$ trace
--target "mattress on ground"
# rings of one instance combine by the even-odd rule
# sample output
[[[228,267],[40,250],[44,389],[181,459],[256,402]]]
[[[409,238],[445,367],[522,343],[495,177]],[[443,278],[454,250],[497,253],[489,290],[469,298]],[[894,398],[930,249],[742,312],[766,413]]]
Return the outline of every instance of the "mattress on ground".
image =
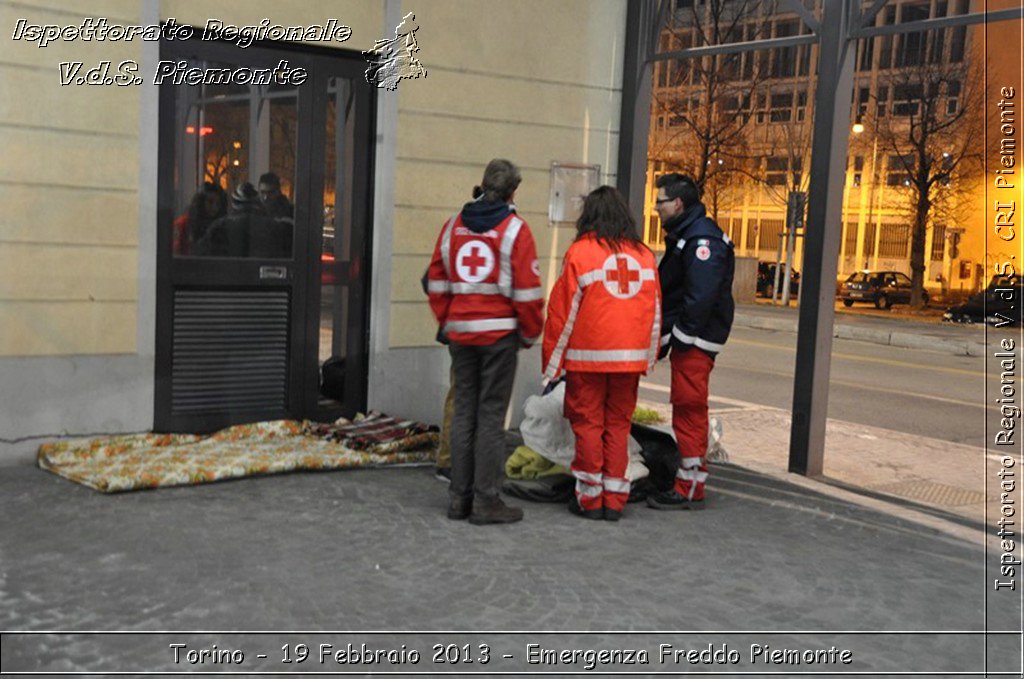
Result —
[[[436,427],[392,420],[383,415],[373,413],[350,422],[341,420],[327,427],[319,423],[283,420],[233,426],[206,436],[187,434],[137,434],[88,439],[73,439],[42,444],[37,459],[39,467],[102,492],[118,492],[169,486],[190,485],[244,477],[304,470],[315,471],[431,462],[434,458],[438,439]],[[345,446],[344,427],[351,426],[364,442],[367,425],[376,421],[375,441],[360,450]],[[389,439],[381,434],[389,426],[395,435]]]

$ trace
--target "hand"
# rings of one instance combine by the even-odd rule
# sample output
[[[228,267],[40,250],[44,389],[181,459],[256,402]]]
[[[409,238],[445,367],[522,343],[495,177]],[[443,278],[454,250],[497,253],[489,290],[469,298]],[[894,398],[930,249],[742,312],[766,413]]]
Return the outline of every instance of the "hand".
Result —
[[[663,345],[665,346],[660,347],[657,358],[661,360],[665,358],[669,355],[671,348],[671,343]]]
[[[557,387],[560,383],[564,381],[564,376],[556,379],[548,381],[544,388],[542,392],[542,396],[546,396]]]

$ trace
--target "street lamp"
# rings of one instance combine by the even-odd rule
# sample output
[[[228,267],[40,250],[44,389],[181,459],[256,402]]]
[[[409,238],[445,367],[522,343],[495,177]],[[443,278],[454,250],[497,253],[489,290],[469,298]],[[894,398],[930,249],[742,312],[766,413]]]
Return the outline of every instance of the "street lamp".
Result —
[[[840,229],[842,237],[841,244],[841,261],[839,269],[841,271],[845,270],[845,260],[848,253],[846,252],[847,232],[849,225],[848,215],[849,207],[850,190],[852,182],[850,176],[850,157],[848,148],[846,164],[844,165],[843,176],[843,188],[840,218]],[[855,123],[851,126],[851,132],[858,135],[864,132],[864,127],[858,115]]]
[[[854,269],[859,266],[863,257],[865,231],[867,227],[874,225],[874,246],[873,250],[877,269],[877,253],[880,227],[875,222],[875,195],[876,185],[880,181],[877,167],[878,159],[878,143],[879,119],[876,114],[873,118],[873,132],[870,169],[869,186],[867,200],[867,218],[862,227],[861,223],[864,218],[863,208],[864,210],[863,181],[861,183],[862,196],[858,222],[856,245],[854,256]],[[866,129],[859,115],[851,130],[858,135],[863,133]],[[863,261],[864,267],[868,269],[868,261]]]

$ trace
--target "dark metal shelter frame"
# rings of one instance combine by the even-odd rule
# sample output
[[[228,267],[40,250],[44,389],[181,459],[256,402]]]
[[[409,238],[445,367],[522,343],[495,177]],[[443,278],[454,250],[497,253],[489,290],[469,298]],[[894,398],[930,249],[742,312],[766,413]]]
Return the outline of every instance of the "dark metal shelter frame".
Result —
[[[665,24],[673,0],[630,0],[627,18],[618,172],[619,187],[635,210],[644,203],[653,62],[813,44],[819,44],[818,82],[833,86],[816,88],[812,141],[808,210],[801,287],[790,444],[789,471],[808,476],[822,475],[834,317],[833,298],[842,230],[827,226],[840,225],[844,176],[849,136],[856,40],[864,38],[1015,19],[1024,21],[1024,8],[980,12],[883,26],[871,25],[890,0],[874,0],[866,9],[860,0],[820,0],[820,20],[799,0],[782,0],[786,7],[799,15],[812,34],[696,47],[679,51],[657,53],[658,37]]]

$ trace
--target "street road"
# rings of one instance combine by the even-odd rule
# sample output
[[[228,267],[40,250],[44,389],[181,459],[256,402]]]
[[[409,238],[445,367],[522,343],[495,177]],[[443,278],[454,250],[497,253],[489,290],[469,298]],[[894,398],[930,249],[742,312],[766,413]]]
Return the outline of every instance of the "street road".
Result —
[[[894,347],[855,341],[834,339],[833,346],[829,404],[829,418],[982,447],[985,440],[985,403],[997,399],[998,377],[994,359],[989,359],[990,382],[986,399],[985,358]],[[791,410],[795,359],[796,334],[745,328],[734,328],[725,350],[719,355],[711,379],[712,410],[754,404]],[[641,380],[640,399],[665,403],[668,399],[669,369],[667,360],[661,362],[653,373]],[[998,421],[998,412],[989,409],[989,432],[995,432]]]

